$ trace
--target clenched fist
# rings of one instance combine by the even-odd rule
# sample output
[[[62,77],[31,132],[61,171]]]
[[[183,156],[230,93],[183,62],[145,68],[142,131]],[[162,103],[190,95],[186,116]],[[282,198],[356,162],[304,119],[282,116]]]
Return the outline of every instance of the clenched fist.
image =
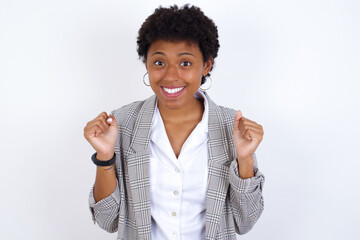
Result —
[[[234,143],[236,149],[237,157],[238,161],[246,160],[247,159],[251,159],[253,154],[262,140],[264,132],[262,126],[253,121],[243,117],[241,111],[238,111],[235,117],[233,137]]]
[[[97,160],[108,160],[112,158],[114,154],[114,150],[118,134],[118,128],[116,120],[112,114],[108,116],[106,112],[103,112],[91,121],[87,123],[84,129],[84,136],[89,143],[90,143],[97,153]]]

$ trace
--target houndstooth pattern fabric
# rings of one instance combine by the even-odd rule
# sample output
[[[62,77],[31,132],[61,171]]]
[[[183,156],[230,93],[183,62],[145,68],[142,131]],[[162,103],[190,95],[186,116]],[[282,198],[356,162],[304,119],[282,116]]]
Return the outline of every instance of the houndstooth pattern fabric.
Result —
[[[151,239],[151,216],[149,162],[150,158],[150,136],[151,122],[157,97],[154,95],[147,99],[129,104],[111,112],[117,120],[119,133],[115,148],[116,158],[115,166],[117,179],[117,186],[112,194],[96,203],[93,194],[93,187],[90,192],[89,204],[93,219],[102,228],[109,232],[118,232],[117,239],[133,240],[138,239],[144,240]],[[264,207],[262,192],[265,179],[263,174],[258,170],[256,157],[254,153],[254,177],[247,179],[239,179],[235,150],[232,138],[235,110],[216,105],[210,98],[207,93],[204,93],[209,103],[209,118],[208,129],[209,133],[208,150],[209,154],[208,165],[208,177],[206,199],[206,240],[236,239],[236,234],[244,234],[251,230],[263,211]]]

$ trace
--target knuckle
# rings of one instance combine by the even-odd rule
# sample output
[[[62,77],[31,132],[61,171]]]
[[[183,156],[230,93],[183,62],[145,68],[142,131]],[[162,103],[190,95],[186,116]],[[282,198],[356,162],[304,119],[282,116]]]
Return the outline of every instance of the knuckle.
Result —
[[[107,116],[107,113],[105,112],[101,112],[103,113],[100,113],[98,117],[101,118],[103,118]]]

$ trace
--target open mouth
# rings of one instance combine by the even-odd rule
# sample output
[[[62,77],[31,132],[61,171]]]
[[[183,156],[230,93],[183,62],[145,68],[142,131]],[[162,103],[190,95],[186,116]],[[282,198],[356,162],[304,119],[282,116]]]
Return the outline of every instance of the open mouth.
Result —
[[[161,90],[162,88],[164,94],[168,97],[176,97],[180,95],[181,95],[185,88],[186,87],[179,87],[173,88],[161,87]]]
[[[164,91],[168,93],[169,94],[174,94],[180,92],[183,88],[184,90],[184,87],[172,88],[167,88],[163,87]]]

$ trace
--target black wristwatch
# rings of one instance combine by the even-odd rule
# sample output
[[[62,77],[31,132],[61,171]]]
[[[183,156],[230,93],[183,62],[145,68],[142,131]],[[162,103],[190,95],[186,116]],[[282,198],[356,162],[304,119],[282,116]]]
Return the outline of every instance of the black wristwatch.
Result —
[[[114,155],[110,160],[104,161],[99,160],[95,157],[97,156],[97,152],[96,152],[91,156],[93,157],[91,157],[94,164],[98,166],[110,166],[114,164],[115,163],[116,155],[114,151]]]

